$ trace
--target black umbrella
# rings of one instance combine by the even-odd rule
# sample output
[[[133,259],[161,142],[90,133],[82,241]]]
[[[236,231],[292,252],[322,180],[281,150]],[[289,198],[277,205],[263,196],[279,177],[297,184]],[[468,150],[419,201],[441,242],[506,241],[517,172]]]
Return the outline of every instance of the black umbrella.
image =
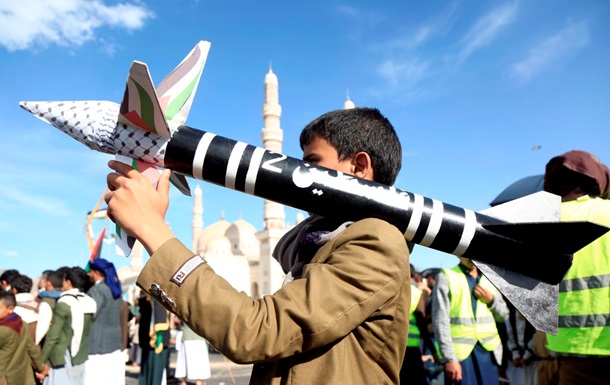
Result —
[[[544,183],[544,174],[536,175],[526,177],[518,180],[507,187],[490,203],[490,206],[494,206],[516,199],[541,191],[543,191]]]

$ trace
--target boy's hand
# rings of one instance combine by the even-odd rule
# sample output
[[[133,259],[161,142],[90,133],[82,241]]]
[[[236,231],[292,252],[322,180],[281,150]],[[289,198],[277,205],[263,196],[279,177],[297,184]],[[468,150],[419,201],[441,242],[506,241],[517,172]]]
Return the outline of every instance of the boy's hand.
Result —
[[[35,373],[36,378],[40,381],[44,381],[45,377],[49,374],[50,370],[49,366],[45,364],[43,371],[39,372],[40,373]]]
[[[108,206],[108,214],[110,219],[119,225],[129,235],[139,240],[150,254],[154,253],[163,243],[174,236],[164,220],[169,204],[169,183],[170,170],[166,170],[161,174],[156,191],[147,178],[129,165],[116,161],[110,161],[108,166],[117,172],[108,173],[107,182],[109,191],[104,198]]]

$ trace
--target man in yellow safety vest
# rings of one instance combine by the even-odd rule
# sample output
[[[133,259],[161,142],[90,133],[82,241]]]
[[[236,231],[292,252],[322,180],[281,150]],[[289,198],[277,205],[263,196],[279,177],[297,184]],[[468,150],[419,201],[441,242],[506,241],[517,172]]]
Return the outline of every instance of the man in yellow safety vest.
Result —
[[[610,384],[610,233],[607,233],[574,254],[574,263],[559,286],[559,326],[557,335],[547,335],[548,350],[558,358],[559,384]],[[589,221],[610,227],[610,202],[607,198],[610,194],[610,171],[598,158],[587,152],[581,151],[570,151],[553,158],[546,164],[544,190],[562,196],[561,219],[565,221]]]
[[[456,267],[443,269],[438,275],[432,294],[432,320],[445,371],[445,384],[478,385],[499,384],[498,365],[502,359],[502,344],[495,322],[502,322],[508,317],[509,311],[501,295],[471,261],[465,258],[460,258],[460,262]]]

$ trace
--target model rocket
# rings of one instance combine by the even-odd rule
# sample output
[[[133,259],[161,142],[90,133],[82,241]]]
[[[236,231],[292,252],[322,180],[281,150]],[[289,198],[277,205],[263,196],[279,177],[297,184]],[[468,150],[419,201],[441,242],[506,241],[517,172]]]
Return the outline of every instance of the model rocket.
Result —
[[[210,44],[201,41],[184,61],[155,89],[145,64],[136,61],[132,64],[122,105],[107,101],[21,102],[21,107],[66,133],[93,150],[137,160],[136,166],[172,169],[176,183],[185,194],[188,190],[184,176],[188,176],[317,214],[355,220],[368,217],[377,217],[393,224],[403,232],[407,241],[473,260],[496,286],[540,331],[555,332],[557,325],[557,286],[571,265],[573,253],[607,232],[608,228],[589,222],[559,222],[559,197],[543,192],[495,207],[482,213],[444,203],[437,200],[328,169],[285,155],[184,125]],[[168,112],[172,102],[177,115]]]

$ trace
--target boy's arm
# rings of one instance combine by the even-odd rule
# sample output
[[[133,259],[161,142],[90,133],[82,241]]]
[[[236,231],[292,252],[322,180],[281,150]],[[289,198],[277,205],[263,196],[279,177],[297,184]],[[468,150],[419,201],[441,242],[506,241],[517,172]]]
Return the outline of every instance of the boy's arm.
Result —
[[[44,371],[45,366],[42,360],[41,353],[38,348],[35,342],[31,338],[26,326],[24,325],[27,332],[25,336],[26,348],[27,353],[36,372],[40,373]]]
[[[438,343],[443,362],[459,362],[453,346],[450,328],[450,309],[449,288],[447,279],[444,273],[440,272],[437,276],[436,283],[433,290],[432,309],[432,318],[435,337]]]
[[[43,348],[41,354],[43,363],[48,364],[49,355],[54,347],[59,341],[62,329],[66,320],[67,315],[70,310],[66,304],[59,302],[56,303],[55,309],[53,313],[53,317],[51,325],[47,334]]]
[[[46,302],[41,302],[39,308],[39,318],[37,323],[36,336],[36,345],[40,344],[40,342],[44,337],[48,331],[50,327],[50,325],[52,318],[53,311],[50,305]]]
[[[353,224],[320,250],[330,256],[322,263],[313,263],[305,267],[304,278],[293,281],[273,294],[255,300],[237,291],[200,258],[196,256],[176,239],[166,242],[149,260],[138,278],[138,285],[150,294],[234,362],[245,363],[279,359],[325,345],[347,335],[377,310],[401,293],[408,296],[409,290],[401,291],[404,285],[409,285],[406,275],[408,268],[408,250],[402,234],[394,227],[381,220],[368,219]]]
[[[87,293],[88,296],[92,298],[95,302],[97,307],[95,312],[93,315],[93,320],[97,319],[98,315],[100,314],[99,310],[105,307],[105,302],[106,304],[107,299],[105,296],[104,292],[94,285]]]
[[[507,305],[502,296],[499,292],[495,292],[494,299],[491,304],[488,305],[490,310],[492,313],[496,322],[503,322],[509,318],[509,310]]]
[[[425,291],[423,291],[414,314],[416,321],[416,323],[419,329],[421,338],[423,342],[425,347],[432,353],[432,355],[436,356],[436,350],[430,334],[428,328],[428,324],[426,318],[426,304],[430,295]]]
[[[506,347],[511,353],[511,358],[509,358],[513,360],[515,359],[522,358],[519,348],[518,343],[515,338],[513,327],[517,330],[516,325],[514,325],[508,320],[503,324],[505,324],[507,336]]]

